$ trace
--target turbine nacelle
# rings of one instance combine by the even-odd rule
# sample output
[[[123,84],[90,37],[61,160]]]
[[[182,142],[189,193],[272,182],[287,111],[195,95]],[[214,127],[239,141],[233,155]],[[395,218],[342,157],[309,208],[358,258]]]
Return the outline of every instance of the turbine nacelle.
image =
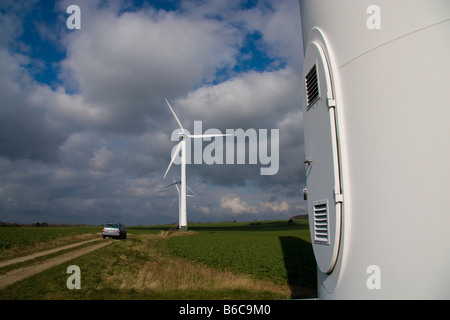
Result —
[[[188,134],[187,132],[182,125],[179,119],[167,99],[165,99],[165,100],[181,130],[182,131],[178,132],[179,138],[179,142],[172,156],[172,158],[166,171],[164,175],[164,179],[165,178],[174,160],[181,150],[182,153],[185,152],[185,146],[182,144],[187,140],[184,138],[195,138],[193,139],[199,138],[203,139],[204,138],[221,137],[226,136],[230,136],[233,134],[202,134],[204,135]],[[182,163],[183,166],[186,163]]]

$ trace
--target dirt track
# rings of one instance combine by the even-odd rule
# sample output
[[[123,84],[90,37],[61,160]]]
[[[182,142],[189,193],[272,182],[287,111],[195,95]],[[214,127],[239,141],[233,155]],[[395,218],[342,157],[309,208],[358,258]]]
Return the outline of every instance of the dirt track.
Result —
[[[75,258],[93,251],[112,243],[112,241],[102,241],[98,244],[93,244],[93,245],[69,252],[47,260],[39,264],[26,267],[19,268],[6,273],[7,274],[0,275],[0,289],[31,276],[41,272],[52,267],[71,260]],[[83,244],[99,240],[95,239],[93,240],[85,241],[78,243],[49,250],[27,256],[9,260],[3,261],[0,265],[2,267],[7,265],[32,259],[52,253],[82,245]]]

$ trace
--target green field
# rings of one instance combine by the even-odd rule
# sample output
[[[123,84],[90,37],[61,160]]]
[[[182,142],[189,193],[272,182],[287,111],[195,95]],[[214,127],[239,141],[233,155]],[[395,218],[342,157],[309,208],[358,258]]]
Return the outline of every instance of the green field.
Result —
[[[48,242],[55,239],[77,235],[101,232],[102,228],[98,226],[65,226],[63,227],[0,227],[0,254],[3,250],[18,247],[24,247],[37,242]]]
[[[316,279],[316,267],[312,251],[307,220],[299,220],[293,225],[288,225],[286,221],[269,221],[256,225],[245,223],[195,224],[190,226],[190,230],[199,232],[189,237],[173,237],[167,240],[167,245],[171,254],[196,261],[212,267],[237,273],[249,274],[260,279],[270,280],[280,284],[287,283],[294,285],[303,285],[309,287],[314,287]]]
[[[268,221],[253,225],[249,223],[224,223],[190,224],[188,232],[168,231],[171,226],[128,227],[129,237],[125,240],[99,240],[112,242],[110,245],[61,265],[50,269],[0,290],[0,299],[216,299],[273,299],[312,298],[316,297],[316,266],[309,237],[308,220],[296,220],[294,224],[289,224],[285,221]],[[0,242],[2,255],[20,254],[21,248],[27,253],[40,242],[38,248],[45,249],[61,239],[69,239],[74,236],[80,242],[80,237],[101,238],[99,234],[102,228],[96,227],[50,227],[46,228],[0,228]],[[67,276],[65,269],[72,264],[78,265],[82,271],[82,290],[68,290],[65,283]],[[8,271],[0,269],[0,273]]]

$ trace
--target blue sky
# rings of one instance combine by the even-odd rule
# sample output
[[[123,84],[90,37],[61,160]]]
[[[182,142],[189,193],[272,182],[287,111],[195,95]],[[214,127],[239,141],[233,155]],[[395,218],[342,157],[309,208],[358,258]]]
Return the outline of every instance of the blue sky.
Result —
[[[188,221],[203,221],[284,219],[306,211],[300,192],[304,184],[301,75],[302,58],[300,14],[297,0],[271,1],[149,1],[89,0],[81,1],[5,1],[0,4],[0,105],[0,221],[18,222],[81,223],[100,224],[107,220],[119,220],[129,225],[177,222],[178,207],[169,207],[177,190],[159,190],[179,175],[179,166],[173,166],[167,179],[162,179],[175,143],[169,139],[177,126],[163,99],[169,100],[186,128],[192,131],[194,121],[203,121],[203,129],[279,129],[279,169],[276,175],[260,176],[260,164],[188,165],[188,182],[201,198],[188,200]],[[68,5],[80,6],[81,29],[69,30],[66,25]]]

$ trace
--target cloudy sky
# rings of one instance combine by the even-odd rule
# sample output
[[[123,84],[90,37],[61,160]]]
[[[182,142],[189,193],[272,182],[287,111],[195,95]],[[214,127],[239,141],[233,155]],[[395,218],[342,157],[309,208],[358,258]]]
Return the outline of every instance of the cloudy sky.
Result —
[[[301,73],[303,60],[299,6],[297,0],[186,0],[178,1],[106,0],[61,0],[1,0],[0,8],[0,221],[25,223],[32,222],[101,224],[108,220],[118,220],[130,226],[178,222],[178,204],[170,205],[177,195],[175,188],[160,189],[180,177],[180,165],[174,165],[163,180],[175,142],[171,135],[178,126],[164,100],[168,99],[186,129],[193,133],[195,121],[202,121],[203,131],[214,127],[224,133],[228,129],[279,130],[279,170],[274,175],[260,175],[262,163],[250,164],[248,145],[245,164],[191,164],[187,166],[188,184],[201,198],[188,199],[188,221],[202,222],[231,220],[244,221],[287,218],[306,212],[301,190],[305,183],[303,141]],[[66,24],[71,15],[65,11],[71,4],[80,7],[80,29],[69,29]],[[204,140],[201,144],[203,151],[212,142]]]

